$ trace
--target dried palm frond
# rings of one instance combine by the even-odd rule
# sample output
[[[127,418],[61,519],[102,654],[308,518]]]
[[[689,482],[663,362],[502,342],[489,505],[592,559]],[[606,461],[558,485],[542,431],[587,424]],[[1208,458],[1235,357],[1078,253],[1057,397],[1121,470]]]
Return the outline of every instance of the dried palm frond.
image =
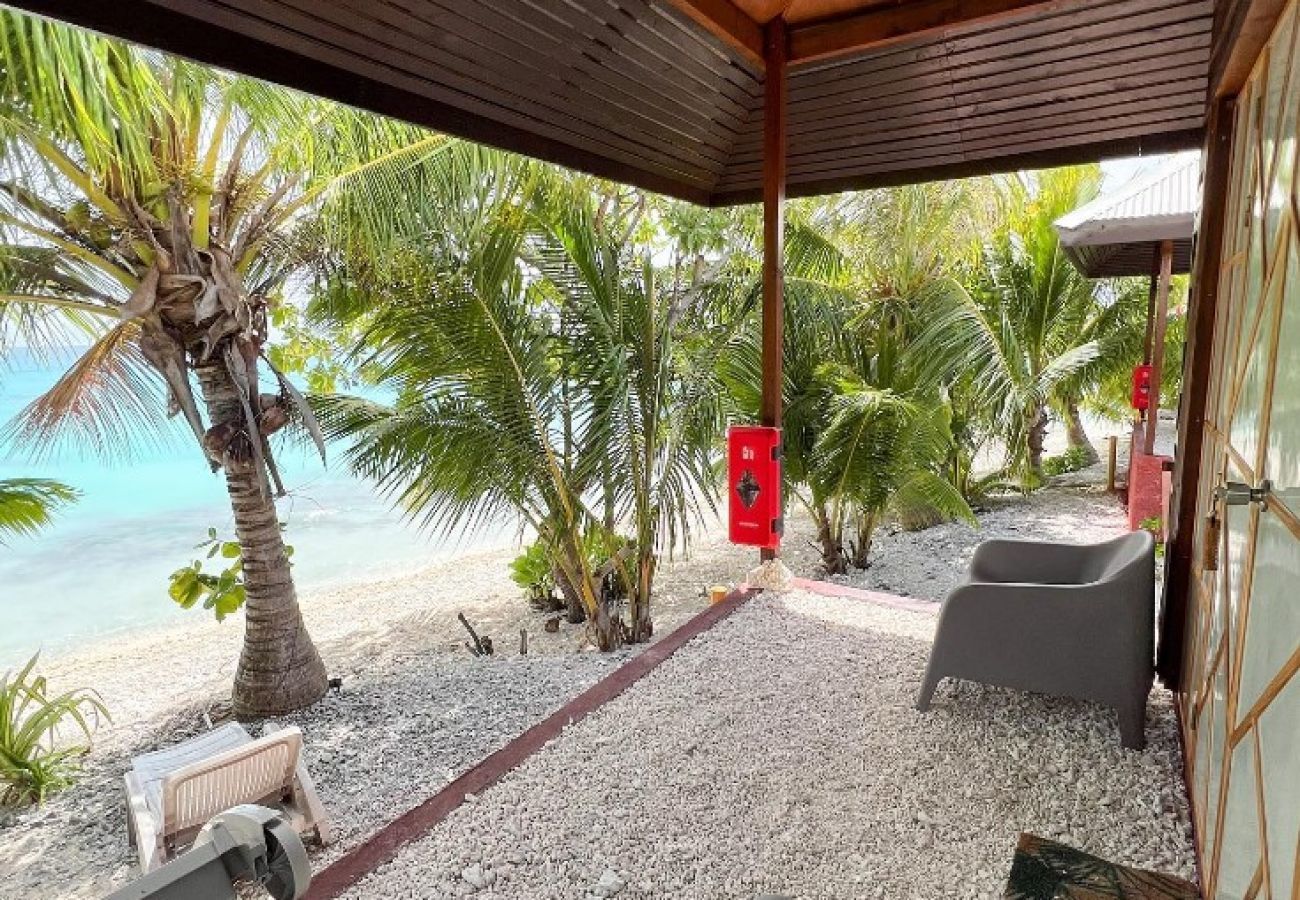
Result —
[[[131,459],[142,447],[170,440],[175,433],[166,415],[167,404],[156,372],[139,350],[140,323],[128,320],[113,327],[86,349],[50,390],[25,407],[5,429],[4,442],[24,446],[36,458],[48,455],[65,442],[75,442],[107,460]]]

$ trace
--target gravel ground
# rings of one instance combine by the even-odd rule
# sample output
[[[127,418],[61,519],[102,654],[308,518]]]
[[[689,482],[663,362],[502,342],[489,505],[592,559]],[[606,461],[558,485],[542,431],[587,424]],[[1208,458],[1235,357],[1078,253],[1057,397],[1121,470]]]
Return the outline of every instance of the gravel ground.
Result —
[[[908,532],[886,525],[873,542],[868,568],[827,579],[839,583],[940,602],[960,581],[976,545],[992,537],[1084,543],[1103,541],[1124,533],[1128,529],[1124,511],[1117,499],[1097,486],[1086,484],[1039,491],[1030,495],[993,498],[978,516],[979,528],[960,522],[945,523],[920,531]]]
[[[581,722],[356,887],[350,898],[421,898],[472,895],[489,900],[591,897],[750,898],[769,892],[804,898],[989,898],[1001,895],[1019,831],[1037,832],[1121,862],[1193,877],[1194,867],[1170,696],[1157,689],[1148,710],[1148,748],[1140,753],[1121,750],[1112,713],[1090,704],[945,681],[929,715],[911,707],[935,623],[930,615],[796,592],[759,598],[679,652],[628,692]]]
[[[318,867],[441,787],[446,782],[571,698],[635,651],[605,657],[584,651],[583,626],[564,626],[555,635],[542,630],[545,617],[528,609],[508,576],[509,552],[475,553],[415,575],[312,592],[301,598],[305,618],[332,674],[344,677],[344,692],[286,720],[304,728],[312,771],[340,840],[315,858]],[[80,783],[35,810],[0,813],[0,898],[42,896],[97,897],[134,875],[133,856],[126,843],[121,776],[133,755],[175,742],[206,729],[205,712],[218,716],[232,677],[240,638],[238,621],[217,624],[196,613],[192,625],[98,640],[74,653],[42,660],[54,689],[94,686],[103,696],[115,719],[100,730]],[[1118,503],[1086,490],[1053,490],[1000,502],[981,517],[981,530],[950,524],[920,532],[883,534],[875,545],[872,567],[842,580],[855,584],[936,600],[958,579],[972,548],[984,537],[1007,534],[1089,540],[1107,536],[1123,522]],[[704,608],[707,585],[740,582],[756,560],[753,551],[727,544],[724,528],[702,530],[689,557],[664,562],[656,588],[654,616],[659,637]],[[783,558],[798,574],[817,575],[818,559],[808,518],[793,514]],[[458,611],[496,640],[500,655],[487,662],[468,657]],[[519,629],[528,631],[529,657],[516,656]]]

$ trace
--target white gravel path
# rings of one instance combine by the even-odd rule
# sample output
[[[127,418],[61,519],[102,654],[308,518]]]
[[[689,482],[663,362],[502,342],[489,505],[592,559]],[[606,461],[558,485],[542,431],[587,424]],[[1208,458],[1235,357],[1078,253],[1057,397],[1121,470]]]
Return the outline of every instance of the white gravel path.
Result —
[[[433,898],[474,894],[487,900],[596,897],[645,898],[753,898],[768,892],[804,898],[1000,898],[1019,831],[1033,831],[1121,862],[1193,877],[1194,869],[1170,696],[1157,688],[1149,707],[1148,748],[1140,753],[1121,750],[1112,713],[1090,704],[945,682],[929,715],[911,707],[935,622],[926,614],[796,592],[759,598],[684,648],[630,690],[567,732],[352,890],[353,898]]]
[[[1128,531],[1124,509],[1116,498],[1095,485],[1038,491],[1030,495],[995,498],[978,514],[979,526],[975,528],[963,522],[949,522],[919,531],[906,532],[893,525],[882,526],[874,541],[868,568],[827,579],[839,583],[940,602],[961,580],[975,547],[985,539],[1006,538],[1081,543],[1102,542]]]

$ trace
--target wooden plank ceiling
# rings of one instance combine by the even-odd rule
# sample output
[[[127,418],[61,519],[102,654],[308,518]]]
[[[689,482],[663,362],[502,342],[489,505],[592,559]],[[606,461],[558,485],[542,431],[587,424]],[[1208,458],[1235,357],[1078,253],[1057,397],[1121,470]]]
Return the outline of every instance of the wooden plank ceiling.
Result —
[[[346,0],[16,0],[20,7],[477,140],[704,204],[751,202],[760,197],[763,76],[760,51],[763,24],[781,15],[790,26],[789,123],[789,194],[794,196],[1198,146],[1204,119],[1214,0],[765,0]]]

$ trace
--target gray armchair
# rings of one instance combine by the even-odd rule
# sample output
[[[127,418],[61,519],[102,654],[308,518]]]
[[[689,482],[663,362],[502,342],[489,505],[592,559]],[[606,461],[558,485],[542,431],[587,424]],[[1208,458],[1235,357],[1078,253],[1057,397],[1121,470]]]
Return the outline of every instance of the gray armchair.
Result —
[[[1145,703],[1153,682],[1154,630],[1154,539],[1143,529],[1098,545],[1072,545],[1003,540],[990,540],[977,547],[965,582],[954,589],[943,604],[929,661],[916,706],[926,712],[938,683],[944,676],[1097,702],[1117,708],[1122,746],[1135,750],[1144,747]]]

